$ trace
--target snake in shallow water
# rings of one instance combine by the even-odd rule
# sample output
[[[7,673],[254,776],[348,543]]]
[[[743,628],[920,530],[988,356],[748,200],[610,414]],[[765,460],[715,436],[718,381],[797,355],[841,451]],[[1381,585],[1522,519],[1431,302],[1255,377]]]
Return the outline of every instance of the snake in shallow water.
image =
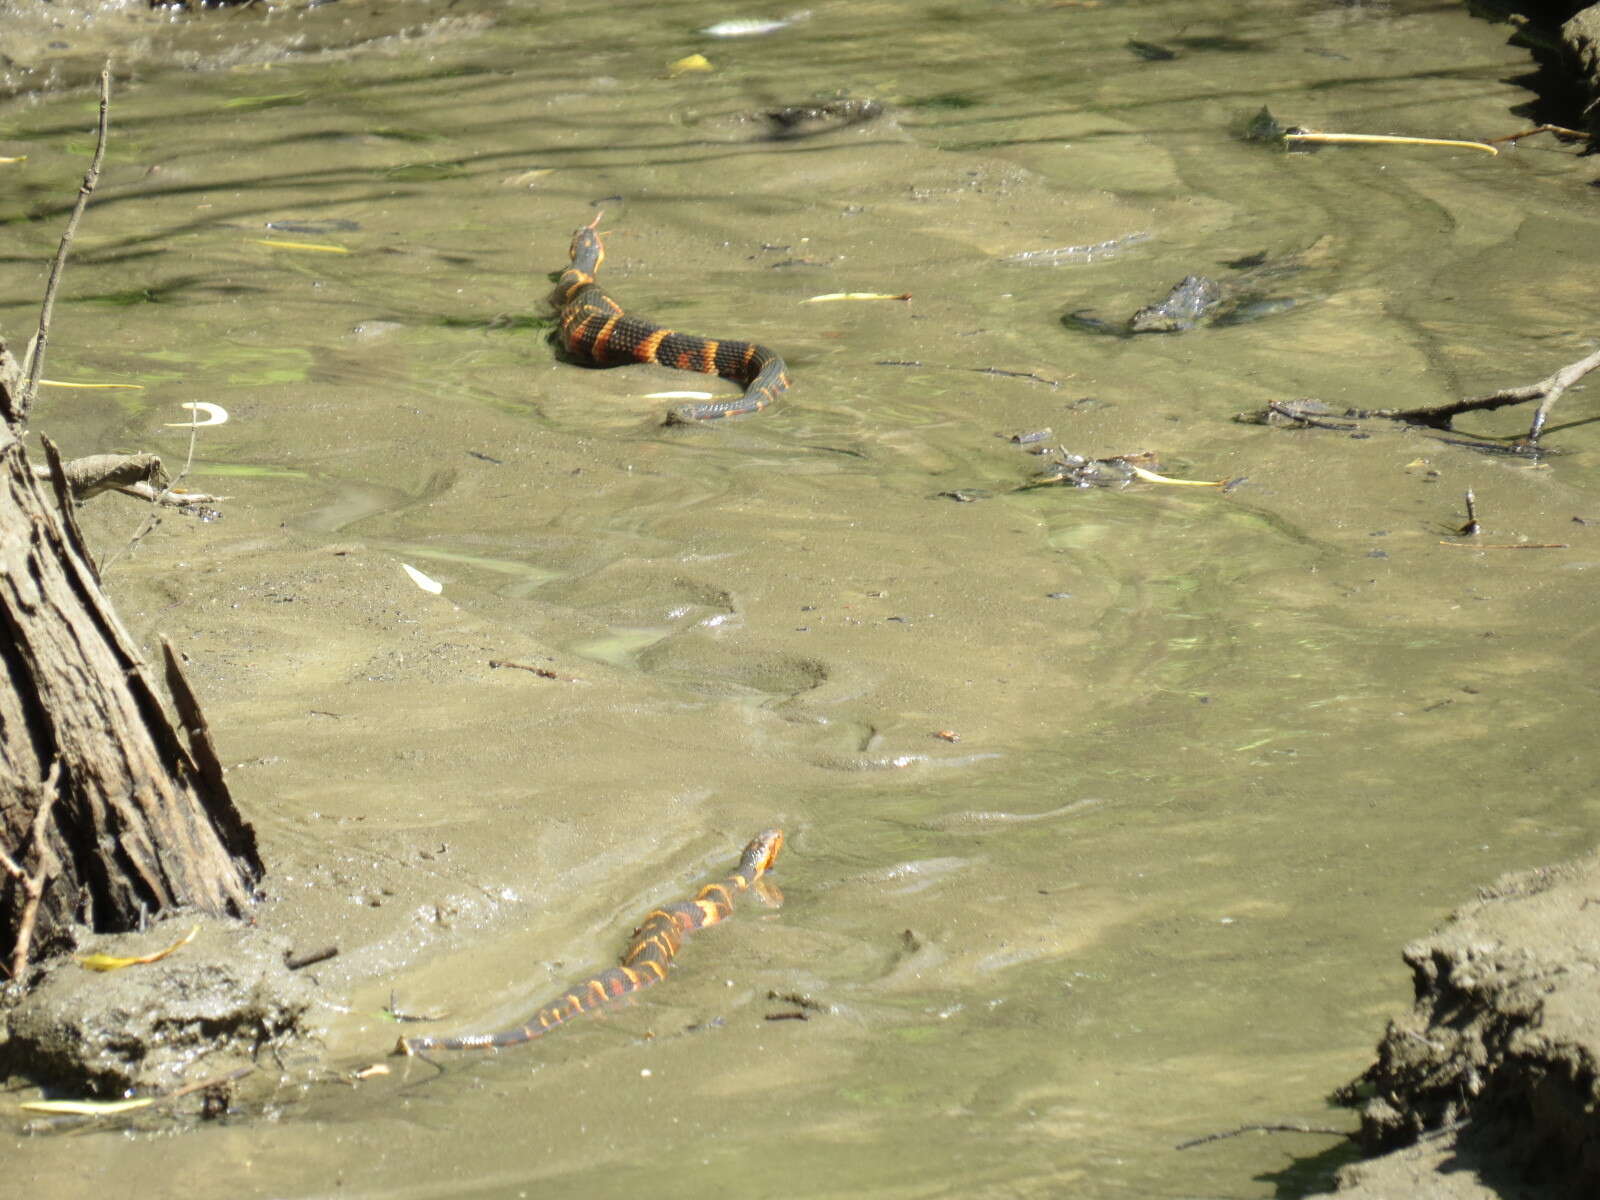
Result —
[[[570,248],[571,265],[561,273],[554,296],[559,309],[559,339],[566,352],[601,365],[638,361],[722,376],[747,386],[743,396],[729,400],[680,406],[669,411],[668,424],[705,421],[755,412],[766,407],[789,386],[785,363],[775,351],[749,342],[706,338],[672,331],[639,317],[629,315],[599,286],[595,277],[606,253],[597,227],[603,213],[597,213],[593,221],[575,231]]]
[[[409,1056],[430,1050],[493,1049],[532,1041],[582,1013],[593,1011],[619,997],[644,988],[665,978],[686,935],[730,917],[735,898],[757,887],[774,864],[785,838],[781,830],[771,829],[758,834],[744,849],[737,870],[725,879],[702,887],[691,900],[654,909],[634,933],[618,965],[576,982],[556,1001],[537,1010],[526,1023],[502,1032],[453,1036],[400,1037],[393,1054]]]

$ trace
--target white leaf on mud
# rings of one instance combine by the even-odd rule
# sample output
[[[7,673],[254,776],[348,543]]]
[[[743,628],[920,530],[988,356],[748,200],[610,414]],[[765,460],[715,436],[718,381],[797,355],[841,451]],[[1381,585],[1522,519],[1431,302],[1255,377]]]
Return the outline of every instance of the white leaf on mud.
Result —
[[[443,590],[443,585],[406,563],[401,563],[402,568],[416,586],[428,593],[436,595],[441,594]]]

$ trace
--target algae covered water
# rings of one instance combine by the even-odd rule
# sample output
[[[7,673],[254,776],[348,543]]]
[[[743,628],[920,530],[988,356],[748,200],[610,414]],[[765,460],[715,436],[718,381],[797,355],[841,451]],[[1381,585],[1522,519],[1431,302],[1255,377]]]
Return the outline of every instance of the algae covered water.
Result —
[[[185,401],[223,405],[230,422],[200,432],[192,484],[230,497],[220,522],[167,519],[106,575],[134,635],[179,644],[272,871],[260,917],[298,945],[339,944],[319,973],[330,1077],[185,1133],[6,1139],[11,1172],[38,1197],[193,1188],[253,1196],[499,1196],[548,1192],[843,1196],[1265,1196],[1303,1191],[1341,1152],[1331,1136],[1240,1137],[1178,1152],[1183,1140],[1257,1121],[1354,1125],[1324,1097],[1363,1068],[1385,1020],[1409,998],[1397,950],[1483,882],[1591,847],[1600,828],[1585,702],[1593,697],[1596,439],[1582,391],[1556,409],[1543,461],[1496,455],[1413,430],[1282,430],[1232,418],[1298,396],[1363,408],[1425,405],[1537,379],[1593,349],[1598,305],[1572,248],[1597,244],[1590,165],[1552,142],[1503,154],[1356,147],[1293,156],[1238,136],[1260,107],[1305,127],[1471,138],[1513,132],[1527,60],[1501,27],[1423,5],[871,3],[736,11],[698,1],[643,11],[589,4],[413,5],[195,14],[192,27],[110,7],[39,61],[141,31],[118,72],[106,173],[77,239],[52,334],[51,378],[138,387],[48,390],[33,419],[71,454],[142,448],[183,463]],[[646,913],[726,874],[756,830],[783,827],[782,907],[753,904],[687,943],[667,984],[523,1049],[345,1082],[399,1036],[381,1009],[448,1013],[419,1034],[503,1029],[617,957]],[[664,391],[737,387],[649,365],[592,371],[552,351],[547,297],[574,230],[604,209],[606,291],[673,329],[765,343],[785,356],[794,388],[765,413],[716,425],[663,428]],[[90,149],[94,98],[73,87],[0,106],[0,205],[10,233],[0,325],[18,345]],[[1260,320],[1135,337],[1102,337],[1067,318],[1127,319],[1191,274],[1226,276],[1300,255]],[[1237,486],[1033,487],[1040,447],[1096,459],[1152,451],[1166,477]],[[101,499],[82,514],[96,547],[121,548],[145,514]],[[1471,486],[1489,544],[1562,544],[1518,553],[1450,546]],[[1527,421],[1517,409],[1460,421],[1463,434],[1509,441]],[[732,37],[701,32],[734,20],[780,26]]]

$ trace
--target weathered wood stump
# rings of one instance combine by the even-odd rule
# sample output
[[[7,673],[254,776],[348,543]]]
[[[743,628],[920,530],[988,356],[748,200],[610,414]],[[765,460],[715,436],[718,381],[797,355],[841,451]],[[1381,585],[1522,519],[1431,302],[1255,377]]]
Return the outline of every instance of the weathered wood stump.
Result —
[[[22,372],[0,341],[0,869],[0,957],[13,977],[26,974],[31,951],[63,942],[74,922],[105,932],[135,929],[147,918],[185,905],[213,915],[242,915],[263,871],[252,831],[233,804],[202,716],[171,647],[164,644],[166,680],[184,733],[182,737],[151,680],[151,671],[113,611],[76,526],[65,478],[56,468],[51,489],[37,480],[23,441],[27,410]],[[59,469],[59,458],[46,440],[47,458]]]

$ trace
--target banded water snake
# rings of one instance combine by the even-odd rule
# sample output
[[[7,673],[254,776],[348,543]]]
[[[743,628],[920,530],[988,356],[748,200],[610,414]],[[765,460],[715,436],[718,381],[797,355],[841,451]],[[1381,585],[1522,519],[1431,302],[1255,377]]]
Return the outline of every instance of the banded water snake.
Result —
[[[745,385],[744,395],[736,399],[679,406],[669,411],[668,424],[706,421],[755,412],[766,407],[789,386],[785,363],[777,353],[763,346],[743,341],[713,339],[675,332],[637,316],[631,316],[596,283],[596,274],[604,258],[604,246],[597,227],[602,215],[598,213],[592,222],[575,231],[570,248],[571,264],[560,276],[554,296],[559,310],[559,339],[566,352],[605,365],[637,361],[718,375]]]
[[[727,919],[732,913],[735,898],[757,887],[773,866],[785,839],[782,830],[770,829],[759,834],[744,848],[737,870],[725,879],[702,887],[692,899],[653,910],[634,933],[618,964],[573,984],[559,999],[538,1009],[524,1024],[496,1033],[443,1036],[400,1037],[393,1054],[408,1056],[431,1050],[492,1049],[524,1043],[548,1033],[574,1017],[664,979],[687,934]]]

